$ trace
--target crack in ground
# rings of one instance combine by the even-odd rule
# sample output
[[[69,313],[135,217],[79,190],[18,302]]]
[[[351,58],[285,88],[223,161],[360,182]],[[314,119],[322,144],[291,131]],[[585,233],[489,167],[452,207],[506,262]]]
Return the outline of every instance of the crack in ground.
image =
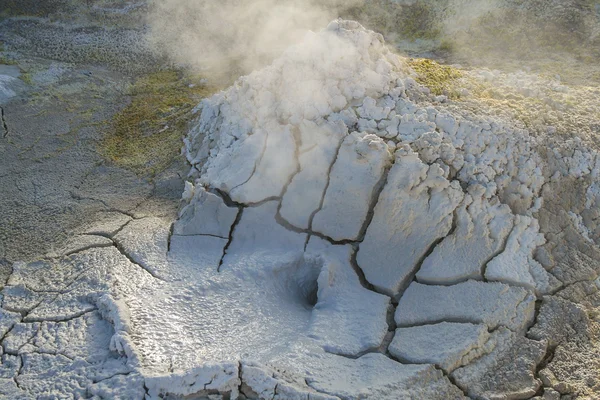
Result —
[[[336,351],[325,350],[326,353],[331,354],[349,359],[356,360],[363,356],[367,354],[376,353],[380,353],[385,355],[389,358],[391,358],[386,353],[386,351],[380,351],[382,350],[382,346],[380,345],[376,347],[372,347],[362,351],[355,354],[347,354],[335,352]]]
[[[403,365],[430,365],[438,371],[442,373],[444,377],[446,377],[450,383],[459,390],[461,391],[465,398],[473,399],[468,395],[468,391],[464,389],[458,384],[453,376],[445,370],[436,364],[428,363],[416,363],[408,361],[396,356],[391,355],[389,352],[386,355],[391,359]]]
[[[133,217],[129,217],[133,219],[131,219],[125,222],[125,223],[115,230],[109,233],[99,232],[90,231],[90,232],[81,233],[81,235],[96,236],[98,236],[106,238],[112,241],[116,235],[126,228],[129,224],[135,220],[139,220]],[[147,217],[142,217],[138,219],[140,220],[145,218]],[[128,214],[123,214],[126,215]]]
[[[488,280],[485,275],[487,271],[488,265],[494,258],[501,254],[505,251],[510,237],[515,228],[515,218],[513,218],[513,225],[511,229],[504,239],[502,244],[499,250],[492,255],[489,259],[484,262],[481,268],[481,272],[480,272],[482,279],[484,282],[488,282]]]
[[[363,270],[359,267],[357,260],[358,247],[355,245],[353,249],[352,256],[351,254],[350,264],[357,276],[361,285],[366,289],[373,292],[383,295],[387,297],[391,297],[384,293],[380,292],[367,280]]]
[[[454,377],[451,373],[448,373],[443,369],[434,364],[434,368],[442,373],[448,380],[451,384],[461,391],[465,398],[473,399],[472,398],[468,393],[468,390],[459,385]]]
[[[240,394],[244,393],[243,389],[243,385],[242,370],[242,364],[241,360],[239,361],[238,362],[238,366],[237,371],[238,369],[238,374],[239,384],[237,389],[238,393],[239,394]]]
[[[92,306],[91,308],[74,313],[67,317],[56,317],[34,318],[27,318],[27,320],[23,322],[31,323],[40,322],[68,322],[74,320],[83,316],[97,311],[97,308]]]
[[[231,244],[233,240],[233,235],[237,226],[240,222],[243,214],[244,208],[246,208],[246,205],[237,202],[232,199],[228,193],[220,189],[216,188],[206,188],[207,191],[216,195],[220,197],[226,206],[232,208],[237,208],[238,210],[236,217],[233,223],[230,228],[229,234],[220,259],[217,268],[217,272],[220,272],[221,267],[223,264],[227,251]],[[269,200],[265,200],[265,202]]]
[[[78,194],[71,190],[69,193],[72,198],[77,201],[82,201],[86,200],[101,203],[106,209],[103,211],[110,212],[117,212],[128,216],[133,219],[140,219],[145,217],[137,218],[135,217],[134,213],[115,208],[111,206],[104,200],[91,197],[85,197]],[[144,199],[137,206],[132,208],[133,211],[148,199]]]
[[[534,376],[541,381],[539,377],[542,370],[548,366],[553,359],[558,345],[554,345],[552,346],[548,345],[546,352],[540,363],[536,365],[536,368],[534,372]],[[546,387],[542,384],[534,395],[533,397],[538,396],[543,396]]]
[[[0,119],[2,123],[3,131],[3,138],[5,138],[9,135],[9,131],[5,116],[5,112],[3,107],[0,107]]]
[[[223,249],[223,252],[221,257],[217,268],[217,272],[220,272],[222,266],[224,262],[224,259],[231,244],[233,240],[233,236],[236,228],[240,222],[243,214],[244,208],[242,207],[238,207],[238,212],[234,221],[230,228],[228,240]]]
[[[269,136],[265,131],[265,136],[266,136],[264,141],[261,153],[257,160],[255,161],[253,169],[249,177],[243,182],[229,189],[229,193],[236,189],[244,185],[250,181],[255,174],[258,167],[262,161],[263,158],[266,151],[268,138],[269,138]]]
[[[315,236],[326,241],[327,241],[333,245],[344,245],[349,244],[353,245],[357,243],[357,241],[346,239],[339,241],[335,240],[332,238],[319,232],[315,231],[311,229],[305,229],[299,228],[291,224],[283,218],[280,214],[279,209],[275,215],[275,220],[277,224],[290,231],[301,234],[308,234],[305,244],[304,250],[306,250],[310,236]]]
[[[164,282],[168,282],[165,279],[157,275],[149,269],[145,267],[137,262],[128,254],[123,246],[119,243],[113,239],[111,238],[113,241],[114,247],[133,264],[136,265],[148,273],[156,279],[161,281]]]
[[[227,240],[229,238],[223,236],[212,234],[175,234],[171,236],[178,237],[210,237]]]
[[[23,354],[19,354],[20,362],[19,368],[16,373],[13,379],[17,388],[23,391],[26,391],[20,385],[18,381],[18,378],[22,372],[24,364],[23,358]]]
[[[422,266],[424,262],[433,252],[438,245],[444,240],[448,237],[454,234],[457,228],[458,215],[456,207],[452,215],[452,223],[450,228],[447,234],[443,236],[438,238],[429,246],[427,250],[416,263],[415,266],[408,276],[404,284],[400,288],[394,298],[398,301],[400,300],[406,290],[407,290],[411,283],[415,282],[420,283],[416,277]],[[452,285],[430,285],[433,286],[454,286]]]
[[[167,251],[166,249],[167,254],[164,256],[168,256],[168,254],[170,251],[171,247],[171,243],[172,237],[174,234],[174,228],[175,222],[173,222],[170,224],[169,231],[167,241]]]
[[[331,175],[332,170],[339,157],[340,150],[344,141],[345,137],[340,139],[340,141],[335,152],[335,156],[328,169],[327,174],[327,179],[326,184],[323,190],[319,205],[317,209],[313,211],[309,217],[308,229],[312,231],[313,221],[316,214],[322,209],[324,202],[325,196],[330,185]]]
[[[86,246],[83,247],[75,250],[73,250],[64,254],[64,257],[66,257],[86,251],[91,249],[100,248],[105,248],[112,247],[114,243],[106,243],[104,244],[94,244]]]
[[[130,372],[120,372],[98,380],[92,379],[92,384],[97,384],[102,382],[113,378],[117,376],[127,376],[133,373],[133,371],[128,371]]]

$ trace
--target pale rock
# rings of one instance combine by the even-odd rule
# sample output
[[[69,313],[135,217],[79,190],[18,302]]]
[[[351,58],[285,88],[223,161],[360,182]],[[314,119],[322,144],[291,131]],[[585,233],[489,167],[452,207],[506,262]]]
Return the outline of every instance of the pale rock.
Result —
[[[491,334],[490,340],[492,349],[490,353],[479,358],[470,364],[456,370],[451,374],[457,385],[466,390],[471,397],[497,399],[520,399],[533,397],[541,385],[541,381],[536,376],[536,367],[542,360],[546,352],[546,342],[540,342],[523,337],[501,326]]]
[[[422,117],[416,116],[413,114],[405,114],[401,116],[399,123],[397,139],[410,144],[426,133],[435,131],[436,125]]]
[[[373,120],[382,120],[387,118],[391,110],[391,107],[378,107],[376,100],[370,97],[365,97],[361,106],[357,108],[357,113],[361,118]]]
[[[83,226],[80,232],[89,235],[95,235],[108,237],[112,237],[132,219],[129,215],[126,215],[119,212],[108,212],[100,214],[94,222]]]
[[[282,263],[295,263],[301,257],[306,239],[306,234],[293,232],[276,223],[275,218],[278,206],[278,201],[270,201],[256,207],[249,207],[243,210],[240,221],[233,231],[233,239],[226,252],[221,270],[230,268],[261,269],[263,265],[269,265],[275,261]]]
[[[440,243],[424,261],[416,276],[419,282],[431,284],[453,284],[470,279],[484,279],[481,275],[484,267],[489,260],[501,251],[506,238],[511,230],[514,218],[508,206],[499,203],[497,198],[489,200],[484,197],[484,193],[471,187],[463,202],[456,212],[456,229]]]
[[[490,336],[488,332],[487,326],[464,323],[443,322],[436,324],[401,328],[397,329],[388,351],[402,362],[420,364],[435,364],[447,372],[451,372],[457,368],[467,364],[489,351],[487,343]]]
[[[185,371],[161,375],[148,376],[145,380],[148,395],[152,398],[163,398],[167,395],[176,396],[184,396],[193,395],[197,397],[215,392],[235,398],[239,395],[238,387],[241,383],[239,376],[237,363],[207,364]]]
[[[282,199],[280,213],[285,220],[294,226],[303,229],[309,229],[312,217],[319,207],[329,180],[329,172],[334,161],[343,138],[347,135],[347,129],[344,124],[340,122],[334,123],[330,122],[320,125],[308,120],[299,126],[301,145],[299,159],[300,169],[293,177]]]
[[[4,337],[13,327],[16,324],[21,321],[21,314],[15,312],[7,311],[0,307],[0,337]]]
[[[396,310],[395,319],[398,326],[403,327],[421,324],[436,323],[441,321],[458,322],[468,322],[476,324],[486,324],[490,330],[504,326],[516,332],[523,333],[533,322],[535,311],[535,296],[529,291],[520,287],[513,287],[499,283],[488,283],[471,280],[451,286],[432,286],[414,283],[409,286],[400,300]]]
[[[264,128],[267,136],[265,146],[261,156],[257,159],[252,176],[245,182],[226,190],[234,201],[242,203],[257,203],[271,197],[281,196],[284,188],[297,168],[297,162],[295,157],[296,143],[290,126],[284,126],[273,123]],[[239,166],[234,162],[229,166],[239,172]]]
[[[247,397],[263,399],[284,400],[304,400],[308,399],[315,400],[332,400],[339,399],[338,397],[320,393],[307,386],[304,381],[290,379],[257,363],[249,362],[241,362],[242,391]]]
[[[159,277],[165,280],[170,279],[169,270],[167,263],[168,241],[170,230],[168,225],[163,222],[160,218],[149,217],[132,221],[119,232],[113,239],[117,245],[123,249],[123,250],[132,261],[140,265],[151,274]]]
[[[391,296],[397,295],[400,289],[408,283],[417,268],[421,259],[436,241],[448,234],[452,226],[453,212],[463,198],[463,193],[457,181],[451,182],[444,178],[442,169],[435,164],[428,166],[421,161],[417,154],[404,147],[395,152],[396,161],[388,175],[387,182],[379,198],[374,211],[374,216],[367,230],[364,241],[360,244],[357,259],[358,264],[365,274],[366,279],[379,290]]]
[[[345,138],[341,146],[329,177],[329,184],[326,191],[322,207],[314,216],[312,229],[337,241],[359,239],[364,222],[370,209],[374,194],[381,184],[382,176],[391,163],[391,155],[385,142],[375,135],[366,135],[355,132]]]
[[[528,288],[534,290],[540,294],[546,294],[560,287],[560,282],[545,270],[541,264],[534,259],[534,253],[537,247],[542,245],[546,242],[543,235],[539,231],[539,226],[537,220],[530,217],[516,216],[514,227],[508,238],[504,251],[489,262],[485,271],[485,279],[499,281]]]
[[[170,277],[179,276],[184,280],[196,276],[203,276],[205,270],[217,271],[228,240],[223,238],[203,235],[195,236],[190,236],[172,235],[170,243],[170,250],[168,256],[168,260],[174,273]]]
[[[212,193],[208,192],[201,186],[194,187],[194,192],[187,205],[180,211],[178,220],[174,223],[173,232],[174,235],[208,235],[223,238],[228,238],[230,231],[239,211],[236,207],[228,207],[220,197]]]
[[[325,372],[323,367],[331,364],[320,359],[321,366],[311,365],[313,373],[307,380],[309,386],[320,392],[339,397],[343,399],[370,398],[384,400],[396,400],[400,398],[418,398],[435,400],[450,399],[463,399],[464,397],[461,391],[452,385],[440,370],[436,370],[432,365],[407,365],[398,363],[379,353],[369,353],[355,360],[342,360],[339,356],[336,365],[337,373]]]
[[[382,343],[388,329],[386,320],[388,307],[390,306],[390,298],[366,289],[361,285],[358,277],[352,267],[351,260],[353,249],[348,245],[340,246],[332,245],[325,241],[313,236],[309,241],[303,261],[319,265],[321,269],[317,280],[318,286],[317,296],[318,300],[313,311],[308,335],[321,343],[327,352],[350,356],[355,356],[367,351],[378,348]]]
[[[55,254],[52,256],[69,255],[85,250],[92,248],[96,248],[113,246],[113,241],[110,239],[103,236],[95,235],[78,235],[68,239],[67,243]]]

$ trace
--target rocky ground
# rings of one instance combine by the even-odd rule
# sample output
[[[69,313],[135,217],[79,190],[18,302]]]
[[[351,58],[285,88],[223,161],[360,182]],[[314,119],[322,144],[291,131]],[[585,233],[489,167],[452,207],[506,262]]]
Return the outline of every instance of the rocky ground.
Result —
[[[67,1],[8,2],[1,23],[0,103],[2,114],[0,173],[0,301],[0,398],[153,398],[386,399],[411,398],[552,399],[597,398],[600,389],[597,370],[600,266],[598,215],[598,159],[596,139],[600,124],[596,55],[597,31],[595,2],[549,2],[539,5],[482,2],[463,30],[452,29],[448,2],[372,2],[341,11],[382,32],[389,41],[353,22],[339,21],[290,48],[274,61],[204,101],[193,115],[192,107],[223,83],[209,80],[159,57],[146,40],[145,3],[100,1],[83,4]],[[543,19],[547,28],[572,27],[552,54],[542,35],[520,50],[528,54],[483,51],[490,44],[480,34],[483,22],[496,35],[515,35],[490,28],[489,21]],[[180,138],[187,132],[184,156],[179,156]],[[475,45],[463,48],[466,33]],[[397,55],[399,47],[416,58]]]

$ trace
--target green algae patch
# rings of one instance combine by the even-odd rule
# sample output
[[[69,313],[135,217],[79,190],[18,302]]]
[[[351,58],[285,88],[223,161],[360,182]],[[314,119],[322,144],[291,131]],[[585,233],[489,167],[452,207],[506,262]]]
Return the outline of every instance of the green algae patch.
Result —
[[[102,155],[117,165],[131,170],[138,174],[151,177],[167,168],[180,153],[182,145],[182,138],[186,132],[192,109],[197,105],[200,99],[214,93],[216,89],[200,83],[198,77],[187,77],[177,71],[170,70],[152,73],[138,79],[129,89],[130,103],[113,117],[109,124],[109,130],[99,144],[99,150]]]
[[[451,98],[458,98],[460,94],[456,91],[458,80],[463,77],[463,73],[456,68],[449,66],[439,64],[433,60],[417,58],[409,60],[408,64],[417,74],[416,81],[430,89],[433,94],[438,95],[445,95]]]

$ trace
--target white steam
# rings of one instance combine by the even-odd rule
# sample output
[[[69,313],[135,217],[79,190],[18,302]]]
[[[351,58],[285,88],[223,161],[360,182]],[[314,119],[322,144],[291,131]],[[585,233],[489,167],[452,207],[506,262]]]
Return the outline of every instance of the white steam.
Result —
[[[299,42],[309,30],[319,30],[326,26],[328,22],[337,17],[339,7],[335,0],[315,3],[311,0],[292,0],[288,1],[268,0],[162,0],[154,3],[151,7],[148,20],[151,30],[150,39],[156,47],[176,62],[194,68],[209,69],[213,72],[229,73],[234,71],[247,72],[266,63],[279,54],[290,45]],[[354,1],[358,2],[363,0],[352,0],[343,4],[347,7]]]

